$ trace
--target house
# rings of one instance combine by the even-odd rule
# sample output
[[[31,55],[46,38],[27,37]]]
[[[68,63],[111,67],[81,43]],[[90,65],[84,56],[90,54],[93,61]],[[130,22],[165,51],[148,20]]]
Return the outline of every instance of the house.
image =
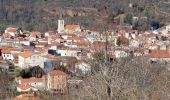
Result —
[[[44,70],[47,72],[51,70],[53,70],[54,66],[52,63],[52,62],[57,60],[59,58],[57,56],[49,54],[42,56],[46,59],[44,63]],[[56,65],[55,64],[55,66],[56,66]]]
[[[1,51],[3,60],[13,60],[14,58],[11,52],[11,48],[5,47],[7,48],[2,48],[2,50]]]
[[[4,37],[8,36],[6,37],[10,36],[8,37],[14,37],[15,36],[17,32],[17,28],[11,27],[10,27],[6,29],[4,34],[3,35]]]
[[[79,75],[85,75],[90,74],[91,70],[91,66],[88,64],[84,62],[78,62],[77,64],[76,62],[75,68],[75,72]]]
[[[133,39],[129,41],[129,47],[139,47],[139,43],[138,40]]]
[[[81,32],[81,30],[80,25],[65,25],[64,29],[66,33],[67,32],[70,33],[77,32]]]
[[[49,44],[49,49],[52,50],[57,50],[58,46],[60,46],[62,45],[58,42],[51,42],[50,46]]]
[[[68,37],[67,40],[68,43],[79,42],[82,40],[80,37]]]
[[[62,56],[66,56],[77,57],[79,55],[77,54],[81,52],[81,50],[74,48],[70,48],[64,47],[62,48],[58,48],[57,53],[61,55]]]
[[[67,38],[71,37],[75,37],[75,35],[73,34],[61,34],[61,38],[65,39],[66,41],[67,39]]]
[[[20,84],[24,84],[29,85],[39,90],[44,90],[45,88],[45,78],[44,77],[42,78],[37,78],[34,77],[30,78],[20,78],[16,79],[17,83]]]
[[[144,44],[144,48],[146,48],[150,50],[157,50],[159,47],[159,45],[155,43],[149,43],[151,44],[147,43],[149,44]]]
[[[99,32],[91,31],[93,32],[88,32],[88,34],[86,34],[86,39],[90,41],[91,42],[92,42],[96,41],[101,40],[101,34],[97,33]]]
[[[34,87],[27,84],[21,84],[17,85],[17,92],[27,92],[34,91],[38,91],[38,89],[34,88]]]
[[[26,45],[29,46],[30,44],[30,43],[29,39],[20,37],[18,38],[14,38],[13,43],[14,41],[14,44]]]
[[[150,61],[163,61],[167,62],[170,61],[170,52],[167,48],[166,50],[156,50],[152,51],[149,55]]]
[[[67,83],[67,74],[59,70],[52,70],[54,71],[50,71],[47,75],[47,88],[48,90],[53,91],[59,93],[64,93],[66,91]]]
[[[58,62],[53,62],[53,66],[57,66],[55,65],[59,66],[63,66],[66,67],[68,71],[74,73],[75,71],[75,63],[77,62],[77,58],[75,57],[68,57],[64,56],[66,57],[60,57],[58,58]]]
[[[52,35],[56,33],[53,31],[47,31],[49,32],[45,32],[44,36],[47,37],[51,36]]]
[[[26,68],[35,66],[39,66],[38,65],[42,68],[44,68],[44,57],[42,57],[39,53],[27,52],[23,52],[19,54],[18,59],[19,64],[18,64],[20,68]]]
[[[124,48],[120,47],[122,48],[117,48],[114,50],[114,54],[116,58],[123,58],[128,56],[129,55],[128,51],[129,50]]]

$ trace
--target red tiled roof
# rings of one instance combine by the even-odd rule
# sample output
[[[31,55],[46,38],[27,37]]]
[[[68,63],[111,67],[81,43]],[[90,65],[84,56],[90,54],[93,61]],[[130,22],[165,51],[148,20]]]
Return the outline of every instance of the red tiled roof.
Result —
[[[79,37],[68,37],[67,41],[68,40],[81,40],[81,38]]]
[[[37,78],[34,77],[25,79],[24,78],[20,79],[22,85],[23,83],[25,83],[23,84],[28,83],[41,82],[43,82],[43,79],[41,78]]]
[[[152,51],[149,56],[151,58],[170,58],[170,54],[168,50],[154,50],[156,51]]]
[[[22,89],[22,90],[26,90],[34,87],[31,86],[26,84],[20,84],[16,87]]]
[[[49,74],[53,76],[61,75],[65,75],[67,74],[62,71],[58,70],[52,70],[54,71],[50,71]]]
[[[8,48],[6,47],[1,49],[3,50],[0,52],[5,53],[10,53],[11,52],[11,48]]]
[[[65,28],[67,30],[73,30],[80,29],[80,25],[66,25]]]
[[[49,44],[46,42],[38,42],[37,44],[36,42],[36,47],[37,45],[40,46],[45,46]]]
[[[10,27],[6,29],[8,33],[9,32],[16,32],[17,30],[17,28]]]
[[[52,41],[51,46],[53,46],[62,45],[58,42],[53,42]]]
[[[43,33],[39,32],[31,32],[30,34],[34,36],[41,35]]]
[[[34,54],[31,52],[23,52],[18,55],[21,56],[25,58],[32,56]]]

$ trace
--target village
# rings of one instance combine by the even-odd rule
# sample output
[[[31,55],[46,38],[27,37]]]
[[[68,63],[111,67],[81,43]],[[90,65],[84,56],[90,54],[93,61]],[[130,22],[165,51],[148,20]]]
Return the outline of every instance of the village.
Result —
[[[152,63],[160,62],[168,64],[170,60],[170,46],[169,42],[170,32],[170,25],[154,30],[144,31],[133,30],[133,29],[115,31],[115,30],[99,32],[91,30],[82,29],[81,25],[67,25],[61,17],[58,21],[58,29],[55,31],[50,30],[47,32],[43,33],[36,31],[30,32],[17,27],[8,27],[0,37],[0,43],[1,67],[8,70],[10,69],[9,64],[12,65],[12,69],[11,73],[14,74],[16,91],[22,95],[26,93],[33,93],[39,91],[49,91],[53,93],[63,94],[68,93],[68,86],[71,84],[76,84],[87,83],[83,81],[83,77],[87,77],[91,74],[92,66],[88,63],[88,59],[92,59],[94,54],[101,51],[107,52],[108,60],[113,63],[122,58],[131,57],[138,57],[143,56],[147,57],[149,62]],[[31,67],[34,71],[33,75],[15,75],[17,71],[26,73],[25,69],[30,69]]]

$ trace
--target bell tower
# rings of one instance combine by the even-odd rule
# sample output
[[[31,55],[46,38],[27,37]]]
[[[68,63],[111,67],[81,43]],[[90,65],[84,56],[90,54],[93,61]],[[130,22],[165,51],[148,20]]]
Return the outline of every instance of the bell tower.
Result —
[[[63,20],[62,15],[60,15],[60,18],[58,20],[58,33],[63,33],[64,31],[64,18]]]

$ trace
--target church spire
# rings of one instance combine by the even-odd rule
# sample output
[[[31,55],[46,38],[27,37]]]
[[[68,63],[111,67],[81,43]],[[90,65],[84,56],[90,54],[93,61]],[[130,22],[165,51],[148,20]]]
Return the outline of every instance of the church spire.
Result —
[[[63,33],[64,31],[64,23],[63,14],[61,10],[60,15],[58,21],[58,33]]]

